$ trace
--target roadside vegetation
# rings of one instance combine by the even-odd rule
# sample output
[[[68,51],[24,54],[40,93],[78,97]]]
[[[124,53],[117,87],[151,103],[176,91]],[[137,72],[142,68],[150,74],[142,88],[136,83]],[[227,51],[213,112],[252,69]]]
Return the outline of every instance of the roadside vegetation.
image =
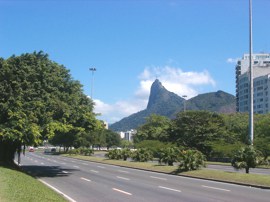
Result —
[[[34,178],[14,168],[9,165],[0,164],[0,202],[14,202],[31,201],[46,202],[50,201],[61,202],[67,201],[63,197],[52,190]]]

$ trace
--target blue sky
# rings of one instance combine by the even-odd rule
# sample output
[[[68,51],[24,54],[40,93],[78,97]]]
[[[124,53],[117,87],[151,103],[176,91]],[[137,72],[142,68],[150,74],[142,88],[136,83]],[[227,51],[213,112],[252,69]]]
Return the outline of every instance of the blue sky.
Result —
[[[14,54],[19,55],[23,53],[41,50],[49,54],[51,60],[63,65],[70,70],[74,79],[81,81],[85,94],[90,95],[92,75],[88,68],[94,67],[98,70],[94,73],[93,98],[96,104],[95,111],[103,114],[99,118],[111,123],[146,108],[152,82],[158,78],[168,90],[176,93],[181,96],[187,95],[188,99],[201,93],[212,92],[219,90],[235,95],[235,61],[249,51],[248,0],[107,0],[15,0],[0,0],[0,57],[7,58]],[[253,0],[253,28],[254,52],[270,52],[270,0]]]

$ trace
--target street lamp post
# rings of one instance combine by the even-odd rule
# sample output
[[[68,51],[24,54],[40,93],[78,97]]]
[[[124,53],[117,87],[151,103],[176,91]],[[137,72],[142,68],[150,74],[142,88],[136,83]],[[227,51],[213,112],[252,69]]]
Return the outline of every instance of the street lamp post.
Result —
[[[93,96],[93,81],[94,73],[96,70],[96,68],[90,68],[88,69],[92,72],[91,85],[91,99],[93,99],[92,94]]]
[[[253,135],[254,131],[253,126],[253,69],[252,65],[253,60],[252,51],[253,47],[252,49],[252,0],[249,0],[249,53],[249,64],[250,76],[249,74],[250,80],[250,98],[249,103],[250,101],[249,118],[249,140],[251,145],[253,145]]]
[[[187,98],[187,95],[183,95],[182,97],[184,98],[184,112],[186,111],[186,99],[185,98]]]

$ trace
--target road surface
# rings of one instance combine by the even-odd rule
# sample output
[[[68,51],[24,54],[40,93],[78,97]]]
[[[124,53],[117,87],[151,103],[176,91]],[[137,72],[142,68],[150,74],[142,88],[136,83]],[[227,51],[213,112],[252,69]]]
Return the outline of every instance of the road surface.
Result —
[[[207,202],[228,201],[247,202],[252,201],[261,202],[269,202],[270,198],[270,190],[249,187],[203,180],[189,178],[127,168],[73,159],[66,157],[51,155],[47,155],[37,152],[27,152],[25,156],[22,155],[21,164],[22,168],[33,175],[38,177],[41,181],[62,194],[71,201],[84,202],[119,202],[123,201],[128,202],[152,202],[150,201],[161,202],[180,201],[187,202]]]

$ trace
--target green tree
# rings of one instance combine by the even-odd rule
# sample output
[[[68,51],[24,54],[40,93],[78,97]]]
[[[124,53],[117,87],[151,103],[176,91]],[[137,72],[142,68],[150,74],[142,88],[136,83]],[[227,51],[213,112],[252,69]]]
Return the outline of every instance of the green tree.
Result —
[[[195,148],[200,151],[207,155],[209,155],[212,149],[210,143],[210,142],[218,139],[225,138],[222,136],[227,136],[225,128],[225,124],[222,117],[216,113],[204,111],[185,111],[187,112],[182,112],[177,115],[176,119],[174,119],[172,125],[170,135],[170,141],[175,142],[179,145],[184,147]]]
[[[77,81],[73,80],[68,70],[64,67],[48,59],[48,55],[41,52],[30,54],[23,54],[20,56],[13,56],[5,60],[1,58],[0,61],[0,152],[0,161],[7,161],[12,162],[16,150],[20,150],[22,145],[36,145],[41,144],[43,140],[51,140],[57,135],[57,141],[60,145],[73,146],[74,141],[84,130],[85,134],[101,126],[93,112],[93,101],[83,94],[82,85]]]
[[[246,173],[249,173],[249,169],[251,168],[255,168],[258,164],[259,165],[263,163],[263,158],[260,152],[255,150],[253,146],[247,146],[242,148],[236,152],[232,160],[232,166],[237,169],[245,169]]]
[[[168,130],[170,127],[170,119],[167,118],[167,117],[154,114],[150,115],[152,116],[147,117],[146,123],[138,128],[137,133],[134,137],[134,142],[137,143],[144,140],[152,140],[167,141],[168,139]]]

